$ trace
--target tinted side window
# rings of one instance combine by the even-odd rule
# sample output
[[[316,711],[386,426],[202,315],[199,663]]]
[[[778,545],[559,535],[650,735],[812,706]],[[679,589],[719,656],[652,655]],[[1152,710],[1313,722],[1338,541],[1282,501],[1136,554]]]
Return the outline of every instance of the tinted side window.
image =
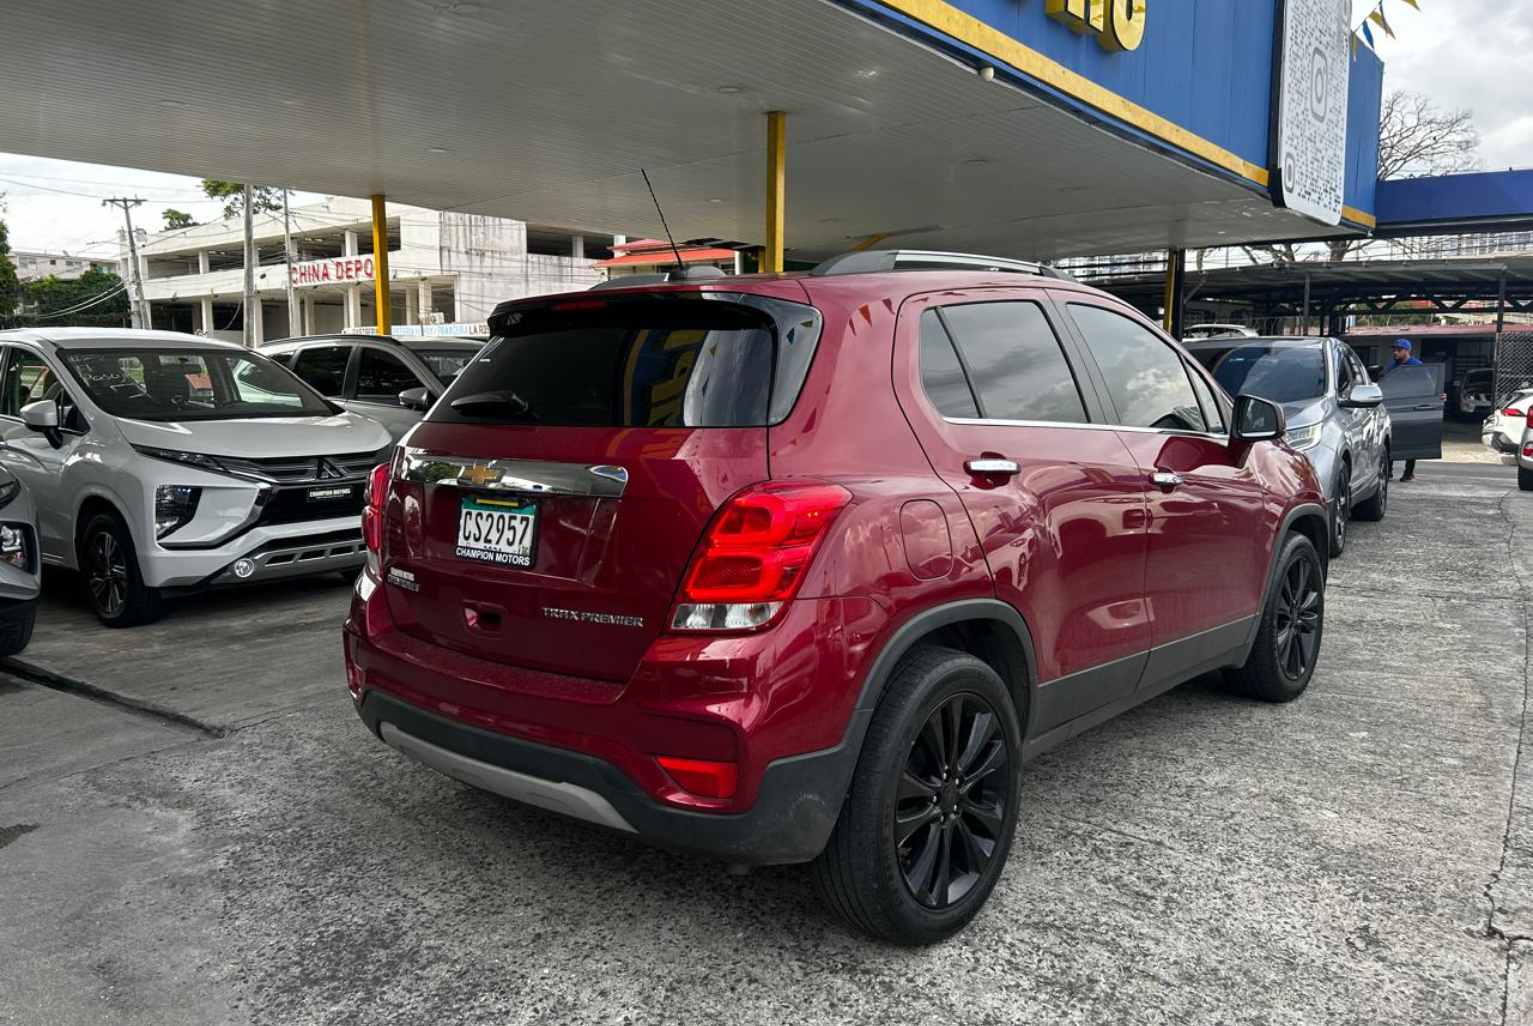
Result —
[[[12,347],[8,351],[3,378],[0,382],[0,415],[19,418],[21,408],[33,402],[47,399],[58,402],[61,426],[69,430],[83,430],[83,422],[70,395],[63,387],[59,378],[48,366],[41,356],[19,347]]]
[[[1097,307],[1070,303],[1071,312],[1103,376],[1121,425],[1132,427],[1200,431],[1207,430],[1183,360],[1174,349],[1143,326],[1125,316]]]
[[[1193,367],[1188,367],[1187,371],[1209,432],[1224,433],[1224,421],[1222,409],[1212,389],[1201,375]]]
[[[293,372],[323,396],[339,396],[343,394],[345,374],[351,351],[351,346],[322,346],[302,350],[294,361]]]
[[[953,348],[952,343],[935,310],[927,310],[922,315],[920,323],[920,368],[923,385],[930,400],[944,417],[957,418],[978,418],[979,412],[967,378]]]
[[[364,346],[361,350],[356,393],[357,399],[379,402],[397,403],[399,393],[407,389],[419,387],[420,383],[413,372],[398,358],[392,354]]]
[[[1356,372],[1351,362],[1341,350],[1335,350],[1336,376],[1336,391],[1338,396],[1346,396],[1357,382]]]
[[[1372,383],[1371,379],[1359,358],[1350,348],[1346,350],[1346,355],[1353,372],[1356,383],[1367,384]]]
[[[1089,421],[1076,381],[1063,351],[1041,308],[1033,302],[1007,301],[941,307],[941,316],[961,354],[974,385],[983,417],[988,419],[1080,423]]]

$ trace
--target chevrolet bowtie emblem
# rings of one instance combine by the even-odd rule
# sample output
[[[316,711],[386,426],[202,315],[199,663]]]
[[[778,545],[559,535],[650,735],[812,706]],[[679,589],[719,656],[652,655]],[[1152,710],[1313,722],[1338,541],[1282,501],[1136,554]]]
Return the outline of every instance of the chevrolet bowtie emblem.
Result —
[[[490,483],[499,481],[503,475],[500,469],[481,464],[476,465],[462,469],[459,474],[459,478],[473,485],[482,487]]]

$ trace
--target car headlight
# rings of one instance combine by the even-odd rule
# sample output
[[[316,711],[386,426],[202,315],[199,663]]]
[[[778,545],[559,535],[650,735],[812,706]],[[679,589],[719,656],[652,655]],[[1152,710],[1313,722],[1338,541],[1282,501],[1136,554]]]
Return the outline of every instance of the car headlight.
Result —
[[[30,550],[30,531],[25,525],[11,524],[0,525],[0,561],[26,571],[30,571],[32,567],[32,556]]]
[[[196,513],[202,489],[194,486],[180,485],[159,485],[156,490],[155,519],[157,540],[163,538],[184,526],[192,520]]]
[[[1289,446],[1298,450],[1303,450],[1313,447],[1319,443],[1322,433],[1322,423],[1317,423],[1303,427],[1288,428],[1284,437]]]
[[[204,454],[165,449],[134,444],[132,448],[141,455],[219,473],[227,474],[231,472],[215,457]]]
[[[8,505],[20,494],[21,488],[20,482],[13,478],[0,485],[0,509]]]

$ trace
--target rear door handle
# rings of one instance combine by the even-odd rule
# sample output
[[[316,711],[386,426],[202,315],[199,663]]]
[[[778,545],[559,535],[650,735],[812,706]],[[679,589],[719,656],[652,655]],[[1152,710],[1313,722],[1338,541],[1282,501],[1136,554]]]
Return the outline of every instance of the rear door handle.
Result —
[[[1424,411],[1437,409],[1439,404],[1434,402],[1432,403],[1419,404],[1411,408],[1416,411]]]
[[[1183,483],[1183,479],[1178,473],[1167,471],[1155,471],[1151,476],[1152,483],[1159,487],[1167,489],[1173,488]]]
[[[980,476],[993,475],[1017,475],[1020,471],[1020,465],[1016,461],[1002,458],[986,458],[969,459],[964,465],[965,470],[972,475]]]

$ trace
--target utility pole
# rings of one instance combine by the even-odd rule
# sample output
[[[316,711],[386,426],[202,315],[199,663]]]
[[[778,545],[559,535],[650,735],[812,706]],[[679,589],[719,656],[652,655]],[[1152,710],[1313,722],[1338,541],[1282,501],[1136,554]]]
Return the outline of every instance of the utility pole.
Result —
[[[293,282],[293,270],[296,259],[296,255],[292,240],[290,225],[289,190],[283,189],[284,238],[287,268],[287,284],[286,288],[288,307],[288,328],[290,337],[296,337],[304,334],[305,329],[302,323],[298,299]]]
[[[144,294],[139,260],[136,245],[136,238],[131,218],[131,209],[146,202],[141,198],[110,198],[102,200],[102,205],[120,206],[123,210],[126,222],[127,239],[130,251],[130,278],[134,291],[134,301],[132,305],[132,326],[136,328],[152,328],[152,315]]]
[[[256,259],[254,251],[253,234],[252,189],[247,183],[243,189],[244,269],[242,319],[243,323],[243,344],[248,348],[255,348],[255,319],[261,315],[255,299],[254,274]]]

